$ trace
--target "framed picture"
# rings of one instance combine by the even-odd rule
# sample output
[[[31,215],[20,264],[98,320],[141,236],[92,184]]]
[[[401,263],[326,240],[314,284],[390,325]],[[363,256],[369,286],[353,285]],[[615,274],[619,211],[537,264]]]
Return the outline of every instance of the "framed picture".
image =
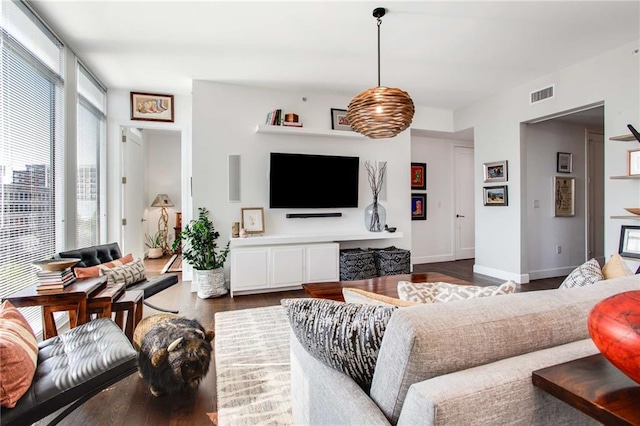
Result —
[[[621,229],[619,245],[619,254],[624,257],[640,258],[640,226],[632,226],[622,225]]]
[[[572,153],[558,152],[557,155],[557,173],[572,173]]]
[[[353,131],[350,125],[349,121],[346,116],[347,110],[337,109],[331,108],[331,121],[333,130],[338,130]]]
[[[411,162],[411,190],[426,190],[426,163],[415,163]]]
[[[484,182],[506,182],[508,179],[507,172],[508,174],[507,165],[507,160],[495,162],[484,163]]]
[[[492,186],[483,188],[484,196],[484,206],[508,206],[508,188],[505,184],[501,186]]]
[[[628,175],[633,176],[640,175],[640,149],[636,150],[627,150]]]
[[[174,95],[168,95],[154,94],[146,93],[130,92],[131,102],[131,120],[155,121],[170,122],[174,122]]]
[[[249,208],[241,208],[241,228],[244,228],[247,234],[260,234],[265,232],[264,221],[264,208],[260,207],[253,207]]]
[[[412,193],[411,198],[411,209],[412,213],[411,216],[412,220],[427,220],[427,194],[423,193]]]
[[[575,216],[575,178],[556,176],[554,180],[555,207],[554,216],[557,217],[568,217]]]

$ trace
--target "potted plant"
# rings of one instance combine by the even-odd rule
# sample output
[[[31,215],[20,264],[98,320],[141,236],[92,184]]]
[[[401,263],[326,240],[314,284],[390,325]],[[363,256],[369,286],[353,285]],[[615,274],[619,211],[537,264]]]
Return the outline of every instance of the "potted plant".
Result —
[[[148,258],[153,259],[159,258],[163,256],[162,241],[159,232],[157,232],[153,235],[145,234],[145,241],[146,239],[145,245],[149,248],[148,255],[147,253]]]
[[[229,253],[229,241],[224,248],[219,250],[216,241],[220,234],[216,231],[213,223],[209,218],[209,210],[200,206],[198,218],[191,221],[177,237],[173,244],[173,250],[177,249],[181,241],[183,241],[182,252],[182,258],[194,268],[194,277],[198,290],[198,297],[202,298],[217,297],[226,294],[225,282],[223,265]]]

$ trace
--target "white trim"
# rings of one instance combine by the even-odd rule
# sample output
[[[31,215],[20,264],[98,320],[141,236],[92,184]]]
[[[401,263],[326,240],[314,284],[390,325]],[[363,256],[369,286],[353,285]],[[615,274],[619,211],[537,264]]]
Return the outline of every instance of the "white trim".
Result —
[[[474,264],[472,272],[496,278],[507,280],[511,280],[519,284],[528,283],[530,279],[529,274],[518,274],[509,272]]]

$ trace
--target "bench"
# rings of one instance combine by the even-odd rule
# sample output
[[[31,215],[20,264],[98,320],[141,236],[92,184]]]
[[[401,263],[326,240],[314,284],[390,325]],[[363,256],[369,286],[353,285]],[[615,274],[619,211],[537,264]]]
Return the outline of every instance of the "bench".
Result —
[[[91,397],[131,374],[137,370],[137,352],[121,328],[109,318],[100,318],[76,327],[38,344],[38,357],[36,371],[30,387],[13,408],[2,407],[0,414],[0,424],[3,426],[31,424],[50,415],[63,408],[48,424],[56,424]]]

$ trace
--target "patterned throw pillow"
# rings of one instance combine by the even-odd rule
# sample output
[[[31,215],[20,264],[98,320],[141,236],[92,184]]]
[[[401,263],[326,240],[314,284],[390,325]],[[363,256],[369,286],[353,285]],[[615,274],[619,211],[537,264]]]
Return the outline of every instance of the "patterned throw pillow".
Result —
[[[299,299],[282,299],[281,303],[285,309],[295,336],[307,352],[325,364],[349,376],[360,386],[367,391],[370,387],[379,350],[383,335],[389,320],[396,307],[391,307],[343,303],[326,299],[317,299],[301,298]]]
[[[372,305],[389,306],[396,306],[400,307],[413,306],[417,303],[374,293],[355,288],[343,288],[342,293],[346,303],[356,303]]]
[[[88,278],[102,276],[102,268],[111,268],[125,264],[133,262],[133,257],[132,253],[130,253],[116,260],[98,265],[90,267],[78,267],[74,268],[74,272],[77,278]]]
[[[571,288],[580,287],[593,284],[605,278],[596,259],[590,259],[590,260],[579,266],[570,273],[561,284],[559,288]]]
[[[38,347],[35,335],[29,324],[23,316],[8,300],[0,304],[0,404],[4,407],[13,408],[19,399],[24,395],[31,385],[37,366]]]
[[[441,282],[413,283],[399,280],[397,290],[400,299],[420,303],[443,303],[473,298],[484,297],[514,293],[517,287],[513,281],[508,281],[498,286],[484,286],[460,285]]]
[[[629,267],[624,260],[619,254],[614,254],[605,264],[602,268],[602,273],[605,279],[609,279],[632,275],[633,275],[633,271]]]
[[[137,259],[136,261],[111,268],[101,268],[107,277],[108,285],[121,284],[123,283],[127,286],[143,280],[146,278],[146,272],[142,259]]]

